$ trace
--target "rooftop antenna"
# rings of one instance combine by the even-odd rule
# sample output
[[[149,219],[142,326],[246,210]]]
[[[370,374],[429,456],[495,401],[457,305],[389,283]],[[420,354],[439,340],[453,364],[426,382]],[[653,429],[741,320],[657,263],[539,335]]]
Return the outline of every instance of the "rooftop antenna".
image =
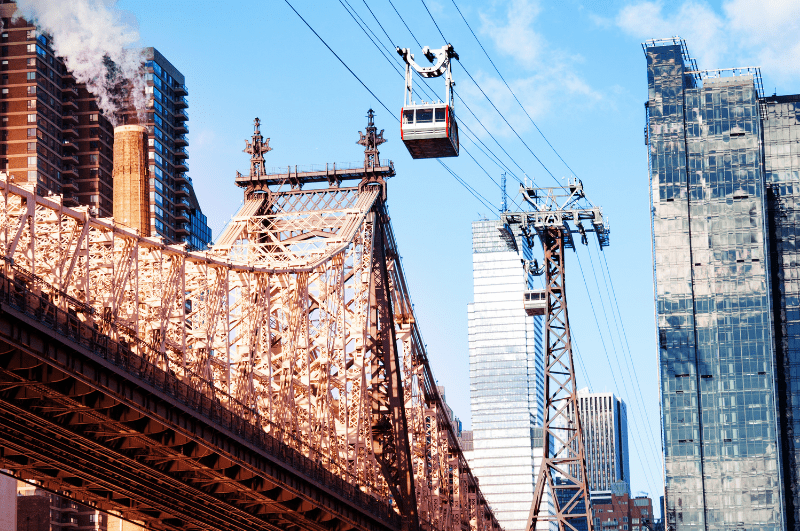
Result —
[[[501,175],[502,199],[501,212],[506,212],[508,209],[507,204],[506,181],[506,174],[504,171]]]

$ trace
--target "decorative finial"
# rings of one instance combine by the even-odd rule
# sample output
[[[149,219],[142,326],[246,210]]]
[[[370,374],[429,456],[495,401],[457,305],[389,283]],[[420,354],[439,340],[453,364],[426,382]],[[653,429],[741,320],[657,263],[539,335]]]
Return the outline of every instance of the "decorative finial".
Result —
[[[251,155],[251,159],[250,178],[256,178],[264,175],[264,154],[272,150],[269,144],[270,138],[264,139],[260,131],[260,120],[257,116],[254,121],[254,133],[251,141],[245,140],[246,146],[243,151]]]
[[[365,147],[365,168],[370,168],[379,167],[380,163],[378,146],[388,141],[383,138],[384,129],[377,133],[377,129],[374,124],[374,111],[370,108],[367,115],[368,121],[365,134],[359,131],[360,138],[356,143]]]

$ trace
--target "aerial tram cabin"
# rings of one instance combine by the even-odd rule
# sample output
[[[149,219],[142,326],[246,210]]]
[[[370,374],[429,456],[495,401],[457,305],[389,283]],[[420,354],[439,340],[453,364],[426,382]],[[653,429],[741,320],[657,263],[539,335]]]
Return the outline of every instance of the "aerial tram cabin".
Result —
[[[545,315],[547,308],[547,294],[545,290],[529,290],[524,292],[523,297],[524,308],[527,315],[532,316],[541,315]]]
[[[413,159],[455,157],[459,155],[459,146],[458,127],[452,105],[452,83],[450,59],[459,57],[449,43],[440,49],[431,51],[428,47],[423,48],[423,53],[434,66],[422,67],[415,63],[413,54],[407,49],[396,49],[406,62],[406,90],[403,107],[401,111],[401,137]],[[424,77],[429,78],[445,75],[447,93],[445,103],[415,103],[412,98],[412,68]]]
[[[413,159],[428,158],[454,157],[459,155],[459,146],[458,129],[454,114],[450,105],[440,104],[419,104],[402,108],[401,127],[401,137]]]

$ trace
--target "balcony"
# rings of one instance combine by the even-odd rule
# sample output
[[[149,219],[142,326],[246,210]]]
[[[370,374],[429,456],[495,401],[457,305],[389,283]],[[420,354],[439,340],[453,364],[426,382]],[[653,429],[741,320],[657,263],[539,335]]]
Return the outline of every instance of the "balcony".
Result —
[[[184,109],[176,109],[174,113],[174,116],[176,120],[180,122],[182,121],[186,121],[189,119],[188,115]]]
[[[185,159],[189,157],[188,153],[185,149],[185,148],[180,147],[182,148],[176,148],[174,151],[174,155],[176,159],[176,163],[178,159]]]
[[[62,183],[62,190],[64,195],[72,195],[78,191],[78,185],[74,181],[65,179]],[[66,172],[62,171],[62,175]]]
[[[181,146],[187,146],[188,144],[188,140],[186,136],[184,135],[179,135],[174,138],[175,145],[180,147]]]
[[[177,85],[173,87],[173,89],[176,95],[184,96],[188,95],[188,90],[186,86],[182,84],[181,85]]]
[[[74,100],[70,99],[67,99],[63,101],[62,106],[64,109],[71,108],[75,110],[79,109],[77,104]]]
[[[68,85],[70,86],[66,86],[62,87],[62,97],[71,95],[74,98],[78,98],[79,94],[77,88],[73,85]]]
[[[177,187],[178,186],[185,185],[191,180],[184,174],[186,173],[177,173],[174,177],[175,182]]]
[[[180,185],[182,186],[177,186],[174,190],[174,192],[176,196],[184,197],[188,197],[190,194],[188,187],[184,185]]]
[[[185,97],[179,97],[174,100],[175,108],[178,109],[187,108],[188,106],[188,102]]]
[[[182,209],[181,209],[176,212],[175,217],[176,222],[182,222],[187,223],[189,220],[189,215],[186,210]]]
[[[62,141],[62,146],[64,149],[71,150],[77,150],[78,148],[77,144],[71,140],[66,139]]]
[[[76,178],[78,177],[78,173],[76,168],[70,165],[64,165],[61,171],[62,176]]]
[[[184,172],[189,171],[189,169],[188,162],[184,159],[179,159],[181,160],[176,160],[175,165],[175,167],[176,171],[180,172]]]
[[[62,116],[63,122],[66,126],[67,121],[74,124],[78,124],[79,122],[77,115],[73,113],[64,113]],[[76,108],[77,108],[77,105],[72,105]],[[63,105],[66,107],[66,103]]]
[[[79,165],[79,161],[77,155],[75,154],[65,154],[62,158],[64,162],[70,164]]]
[[[71,137],[76,138],[78,137],[78,133],[74,126],[65,124],[62,133],[64,137]]]

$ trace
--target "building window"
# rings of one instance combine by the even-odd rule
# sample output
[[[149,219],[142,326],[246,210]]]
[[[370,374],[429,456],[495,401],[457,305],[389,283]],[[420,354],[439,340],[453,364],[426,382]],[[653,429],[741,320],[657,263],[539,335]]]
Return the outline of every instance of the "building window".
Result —
[[[27,151],[30,152],[35,152],[36,150],[36,143],[34,142],[28,142],[27,145]]]
[[[90,154],[89,158],[90,162],[90,164],[97,164],[98,162],[98,155],[96,154]]]
[[[37,92],[37,88],[35,85],[31,85],[27,87],[27,94],[30,95],[35,95]]]
[[[28,58],[27,60],[27,64],[29,67],[33,67],[36,66],[36,62],[35,58]]]
[[[31,170],[27,172],[27,176],[29,181],[33,181],[37,180],[38,175],[36,170]]]
[[[27,52],[30,53],[35,53],[36,51],[36,45],[34,44],[28,44],[27,47]]]
[[[36,114],[28,114],[28,118],[27,119],[28,123],[36,123]]]
[[[99,118],[98,114],[94,113],[89,115],[89,121],[92,122],[97,122]]]
[[[30,39],[34,39],[36,37],[35,30],[28,30],[26,33],[26,38],[30,40]]]
[[[28,166],[31,167],[36,167],[37,165],[37,157],[33,156],[29,156],[31,157],[28,157]]]
[[[27,108],[30,109],[36,109],[36,100],[28,100],[27,103]]]
[[[32,138],[36,137],[36,129],[34,128],[28,128],[27,130],[27,134],[28,138]]]
[[[98,203],[99,199],[99,196],[97,195],[90,195],[89,200],[90,203]]]
[[[36,78],[36,73],[35,71],[33,72],[27,72],[27,80],[35,80]]]

